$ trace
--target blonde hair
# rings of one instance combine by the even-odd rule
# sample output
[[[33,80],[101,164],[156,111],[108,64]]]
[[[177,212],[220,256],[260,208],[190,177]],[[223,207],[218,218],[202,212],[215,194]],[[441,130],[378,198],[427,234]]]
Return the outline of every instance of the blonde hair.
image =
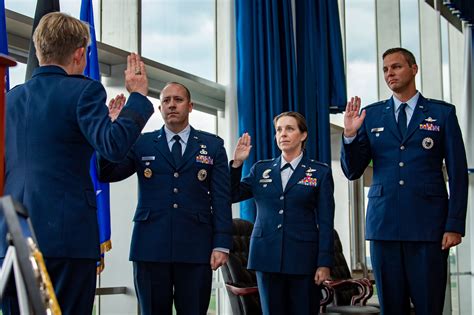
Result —
[[[90,41],[89,25],[73,17],[63,13],[57,12],[53,12],[42,17],[36,29],[33,34],[33,40],[40,64],[55,63],[62,65],[68,64],[75,50],[79,48],[86,48]]]

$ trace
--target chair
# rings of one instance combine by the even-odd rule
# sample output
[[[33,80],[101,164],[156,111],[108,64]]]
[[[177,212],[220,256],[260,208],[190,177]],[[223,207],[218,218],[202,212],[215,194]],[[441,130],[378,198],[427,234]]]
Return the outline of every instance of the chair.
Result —
[[[262,313],[261,309],[255,272],[246,268],[248,259],[250,238],[254,224],[241,219],[233,219],[233,248],[229,255],[229,259],[227,263],[221,267],[223,277],[229,297],[233,315],[257,315]],[[351,279],[349,269],[342,253],[342,246],[339,237],[335,231],[335,267],[333,268],[332,275],[333,280],[328,282],[323,285],[323,299],[321,302],[321,310],[325,312],[352,313],[359,311],[358,313],[379,313],[378,308],[374,307],[373,308],[362,306],[372,294],[372,285],[369,280],[359,280]]]
[[[250,238],[253,228],[253,224],[248,221],[240,219],[233,219],[233,248],[229,255],[229,259],[227,263],[221,267],[223,278],[226,284],[226,289],[229,296],[232,312],[235,315],[255,315],[262,314],[256,279],[255,272],[246,268],[248,259]]]
[[[351,274],[344,256],[341,242],[338,233],[334,230],[334,265],[331,271],[331,281],[325,281],[325,296],[327,296],[321,303],[321,313],[339,313],[380,314],[380,309],[374,306],[366,306],[368,300],[373,294],[373,286],[370,280],[365,278],[359,279],[352,279]]]

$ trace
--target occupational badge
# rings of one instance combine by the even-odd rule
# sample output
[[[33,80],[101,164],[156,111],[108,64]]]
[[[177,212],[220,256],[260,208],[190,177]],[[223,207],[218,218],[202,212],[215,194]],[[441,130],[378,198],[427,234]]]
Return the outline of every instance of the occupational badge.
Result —
[[[200,152],[201,155],[207,155],[208,153],[205,149],[201,149]]]
[[[197,175],[199,181],[204,181],[207,177],[207,171],[205,169],[201,169],[201,171],[200,169]]]
[[[147,178],[151,178],[152,176],[152,170],[150,168],[146,168],[144,171],[144,176]]]
[[[438,119],[434,119],[431,117],[429,117],[424,120],[430,123],[434,122]]]
[[[262,178],[265,178],[266,179],[270,177],[269,174],[271,171],[271,169],[266,169],[262,174]]]
[[[433,148],[434,144],[434,142],[432,138],[428,137],[427,137],[423,139],[422,144],[423,148],[428,149],[429,149]]]

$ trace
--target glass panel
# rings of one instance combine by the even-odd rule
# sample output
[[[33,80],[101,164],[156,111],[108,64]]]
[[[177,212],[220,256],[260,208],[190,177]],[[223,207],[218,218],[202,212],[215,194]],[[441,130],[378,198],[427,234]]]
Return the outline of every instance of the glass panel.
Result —
[[[214,81],[216,80],[215,67],[215,0],[142,0],[142,55],[153,60]]]
[[[451,102],[450,74],[450,70],[449,59],[450,59],[449,52],[449,41],[448,28],[449,24],[445,18],[441,16],[440,18],[441,36],[441,44],[442,66],[442,73],[443,95],[443,99],[447,102]]]
[[[36,5],[36,1],[26,0],[5,0],[5,7],[8,9],[33,18],[35,13]],[[73,16],[79,18],[80,13],[81,1],[79,0],[60,0],[60,4],[61,12],[63,12]],[[99,39],[98,33],[100,24],[99,21],[99,0],[93,0],[94,17],[94,21],[96,28],[96,35]]]
[[[19,13],[27,16],[34,17],[35,10],[36,6],[36,1],[26,0],[5,0],[5,8]]]
[[[17,66],[9,68],[10,82],[10,88],[12,88],[17,85],[20,84],[24,83],[26,71],[26,64],[18,62]]]
[[[449,255],[448,262],[449,264],[448,269],[450,274],[450,279],[451,301],[451,307],[452,315],[460,314],[459,300],[460,296],[459,295],[460,291],[459,284],[460,286],[459,279],[459,266],[457,260],[457,247],[452,247],[449,251]]]
[[[408,49],[414,54],[418,64],[421,62],[420,57],[420,38],[419,15],[419,10],[418,1],[408,0],[400,0],[400,19],[401,39],[401,43],[402,47]],[[417,87],[421,87],[421,73],[420,71],[416,77],[416,83]]]
[[[357,1],[346,1],[346,48],[347,70],[347,89],[349,97],[356,95],[360,96],[364,105],[369,104],[378,100],[377,93],[377,68],[375,18],[375,9],[374,0],[361,0]]]

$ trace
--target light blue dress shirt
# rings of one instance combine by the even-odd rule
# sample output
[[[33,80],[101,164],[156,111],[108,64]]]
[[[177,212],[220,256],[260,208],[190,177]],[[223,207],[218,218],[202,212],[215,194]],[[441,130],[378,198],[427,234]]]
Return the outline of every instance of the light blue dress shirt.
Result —
[[[291,176],[301,160],[303,156],[303,155],[302,151],[299,156],[294,159],[290,162],[289,162],[284,159],[283,154],[281,157],[281,162],[280,169],[283,168],[286,163],[290,163],[291,167],[292,168],[289,167],[281,171],[281,177],[282,187],[284,191]]]

